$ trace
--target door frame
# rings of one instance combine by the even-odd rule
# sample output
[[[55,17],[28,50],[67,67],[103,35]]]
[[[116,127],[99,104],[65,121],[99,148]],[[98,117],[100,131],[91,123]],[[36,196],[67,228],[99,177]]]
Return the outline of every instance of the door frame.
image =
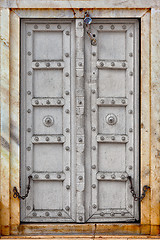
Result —
[[[96,228],[96,234],[107,234],[111,233],[128,234],[158,234],[159,224],[159,194],[158,175],[159,177],[158,163],[160,155],[160,143],[158,139],[159,119],[159,109],[158,105],[160,93],[160,84],[158,81],[159,76],[158,69],[160,62],[158,58],[158,48],[160,51],[160,46],[157,46],[159,39],[160,32],[159,28],[160,20],[160,11],[155,9],[143,9],[133,10],[125,9],[121,10],[115,9],[97,9],[91,10],[91,15],[97,18],[139,18],[141,21],[141,30],[140,34],[141,40],[141,57],[140,61],[141,89],[141,104],[140,108],[141,128],[141,140],[140,144],[141,150],[141,169],[140,173],[141,183],[140,189],[146,184],[150,186],[151,190],[141,203],[140,223],[136,224],[110,224],[112,223],[101,224],[20,224],[20,204],[19,200],[13,198],[12,190],[15,185],[19,190],[20,184],[20,150],[19,146],[20,134],[20,64],[20,18],[84,18],[84,13],[87,9],[73,9],[70,5],[70,9],[62,10],[60,15],[59,10],[47,9],[27,9],[13,8],[10,5],[10,8],[2,8],[1,11],[1,37],[1,100],[1,181],[1,229],[2,235],[40,234],[43,230],[43,233],[73,233],[73,228],[75,233],[81,234],[84,233],[94,233]],[[130,7],[134,8],[131,3]],[[63,5],[59,8],[65,7]]]

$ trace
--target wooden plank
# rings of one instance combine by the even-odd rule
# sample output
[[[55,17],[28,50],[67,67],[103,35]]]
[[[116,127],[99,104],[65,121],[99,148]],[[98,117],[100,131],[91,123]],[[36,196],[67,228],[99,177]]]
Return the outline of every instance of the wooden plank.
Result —
[[[19,74],[20,62],[19,56],[20,40],[20,29],[19,23],[20,25],[20,20],[18,16],[12,11],[11,10],[11,15],[10,36],[10,72],[11,86],[10,99],[11,109],[10,113],[11,115],[11,144],[10,151],[11,157],[10,155],[11,161],[11,234],[12,232],[12,226],[15,225],[19,225],[20,221],[20,201],[17,199],[13,198],[12,190],[15,185],[19,190],[19,172],[20,160],[19,137],[19,127],[20,129],[19,116],[20,112],[19,111],[19,92],[20,78]]]
[[[150,12],[148,12],[142,17],[141,24],[141,77],[141,190],[144,185],[148,185],[150,184],[149,179],[150,157],[150,26]],[[141,203],[141,224],[149,224],[150,222],[150,218],[149,220],[150,215],[149,194],[148,192],[145,198]]]
[[[10,13],[9,9],[2,9],[1,12],[1,23],[2,21],[1,30],[1,70],[0,68],[1,74],[1,110],[2,108],[1,115],[1,200],[1,218],[2,234],[5,235],[9,235],[10,233],[10,108],[9,104],[10,96],[9,97],[10,91],[10,71],[9,66],[10,68],[9,61],[9,32],[10,26],[9,28],[10,20]]]
[[[159,195],[160,189],[160,173],[159,175],[160,169],[160,73],[159,68],[160,64],[160,60],[159,56],[160,52],[160,27],[159,29],[160,23],[160,8],[158,9],[152,9],[151,12],[151,177],[151,230],[151,234],[160,234],[157,230],[159,229],[153,226],[158,225],[160,224],[160,213],[159,209],[160,193]]]
[[[53,1],[41,0],[39,3],[39,0],[31,1],[33,0],[28,1],[24,0],[18,1],[14,0],[10,1],[2,0],[0,5],[1,7],[16,8],[72,8],[74,11],[74,8],[106,8],[106,2],[105,0],[97,1],[91,1],[93,0],[86,1],[84,0],[78,1],[79,0],[69,1],[64,0],[60,1]],[[147,0],[140,0],[135,2],[134,0],[127,1],[121,0],[108,0],[107,3],[107,8],[119,8],[123,9],[124,8],[147,8],[156,7],[160,6],[160,4],[158,0],[151,0],[153,1]]]

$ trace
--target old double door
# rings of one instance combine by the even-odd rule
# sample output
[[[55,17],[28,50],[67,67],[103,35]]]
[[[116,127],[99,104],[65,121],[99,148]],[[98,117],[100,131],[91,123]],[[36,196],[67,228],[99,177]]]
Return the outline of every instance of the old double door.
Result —
[[[136,192],[139,193],[139,84],[138,63],[139,59],[138,34],[138,21],[129,19],[123,20],[94,20],[91,26],[91,31],[98,43],[92,45],[82,19],[70,20],[23,20],[21,26],[21,153],[21,194],[25,193],[28,180],[28,176],[32,176],[30,193],[26,199],[21,201],[21,222],[28,222],[124,222],[137,221],[139,217],[139,206],[132,198],[127,177],[131,176]]]

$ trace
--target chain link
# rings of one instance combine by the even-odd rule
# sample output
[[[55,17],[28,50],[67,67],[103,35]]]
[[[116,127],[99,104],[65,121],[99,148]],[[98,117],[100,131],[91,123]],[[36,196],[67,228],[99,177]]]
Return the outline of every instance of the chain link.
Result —
[[[136,196],[136,195],[133,185],[131,176],[128,176],[128,179],[130,183],[130,188],[131,190],[130,191],[134,199],[134,201],[142,201],[146,195],[146,192],[149,191],[147,190],[151,188],[147,185],[144,185],[143,188],[143,192],[141,196]]]
[[[91,27],[90,26],[92,22],[92,19],[88,11],[86,12],[85,13],[84,23],[86,24],[86,28],[87,32],[88,35],[91,40],[91,44],[95,46],[97,43],[97,42],[92,33],[91,32]]]
[[[15,198],[19,197],[18,198],[23,200],[28,197],[30,189],[30,184],[32,176],[30,176],[32,175],[28,176],[28,184],[26,194],[23,196],[22,197],[15,186],[13,189],[13,197]]]

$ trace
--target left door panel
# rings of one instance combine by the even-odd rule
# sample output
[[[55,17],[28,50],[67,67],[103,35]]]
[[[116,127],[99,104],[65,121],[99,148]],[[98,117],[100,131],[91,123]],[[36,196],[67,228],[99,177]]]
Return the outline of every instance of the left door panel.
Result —
[[[28,176],[32,176],[30,193],[26,200],[21,201],[21,222],[74,222],[74,207],[71,203],[72,194],[74,194],[74,188],[70,189],[72,179],[71,170],[74,164],[71,159],[71,137],[72,133],[70,124],[71,116],[71,59],[73,44],[72,46],[71,32],[73,27],[71,21],[40,21],[24,20],[21,25],[21,40],[22,44],[21,57],[21,146],[21,194],[25,195],[25,191],[28,180]]]

